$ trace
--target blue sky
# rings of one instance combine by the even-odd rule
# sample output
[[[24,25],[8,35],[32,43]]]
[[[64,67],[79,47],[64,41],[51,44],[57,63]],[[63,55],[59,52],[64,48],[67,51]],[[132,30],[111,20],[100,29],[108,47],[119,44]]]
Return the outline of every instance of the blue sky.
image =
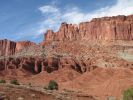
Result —
[[[25,40],[30,40],[35,42],[39,42],[43,40],[43,33],[45,33],[47,29],[52,29],[55,31],[57,31],[61,23],[62,22],[66,22],[70,23],[77,24],[83,21],[88,21],[96,17],[110,16],[121,15],[128,15],[133,14],[133,0],[0,0],[0,39],[8,39],[16,41]]]

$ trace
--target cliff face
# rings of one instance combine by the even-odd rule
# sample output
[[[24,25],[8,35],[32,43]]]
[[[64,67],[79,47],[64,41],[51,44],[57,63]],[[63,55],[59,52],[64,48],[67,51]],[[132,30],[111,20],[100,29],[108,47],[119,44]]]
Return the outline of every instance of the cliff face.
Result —
[[[46,41],[50,41],[54,40],[54,35],[55,35],[53,31],[51,30],[47,30],[47,34],[45,34],[45,39]]]
[[[2,56],[13,55],[15,53],[16,43],[12,41],[11,41],[4,39],[6,40],[0,40],[0,56]]]
[[[10,58],[0,60],[0,71],[2,71],[12,69],[24,69],[31,73],[39,73],[44,71],[51,72],[52,72],[59,69],[66,68],[72,69],[80,73],[83,73],[87,71],[91,71],[97,68],[97,66],[93,66],[89,65],[90,63],[90,61],[82,62],[84,61],[79,61],[75,59],[71,58],[64,58],[66,57],[60,58],[56,58],[52,57],[44,58],[26,57],[14,58],[16,59],[12,58],[8,57]]]
[[[79,24],[79,26],[74,25],[65,23],[62,23],[60,28],[58,29],[60,30],[54,33],[52,30],[47,31],[45,35],[45,40],[48,41],[59,41],[78,40],[82,39],[89,40],[108,40],[106,41],[115,40],[132,40],[133,38],[133,15],[129,15],[131,16],[122,16],[110,17],[96,18],[92,20],[89,22],[84,22]]]
[[[62,23],[60,29],[59,27],[59,31],[55,33],[51,30],[48,30],[45,35],[45,41],[54,41],[54,40],[58,41],[71,40],[78,39],[79,35],[79,30],[77,25],[68,24],[66,23]]]
[[[23,49],[27,49],[29,47],[33,45],[37,45],[35,43],[28,41],[20,41],[16,43],[16,52],[22,51]]]
[[[104,41],[104,40],[108,41],[113,40],[129,40],[127,41],[133,40],[133,15],[129,15],[131,16],[120,16],[110,17],[96,18],[92,20],[89,22],[85,22],[81,23],[78,25],[69,24],[65,23],[62,23],[61,26],[57,32],[53,32],[52,30],[48,30],[45,35],[45,39],[43,40],[47,41],[44,43],[51,43],[48,41],[62,41],[85,40],[100,40]],[[0,56],[3,56],[12,55],[23,50],[24,49],[36,44],[29,41],[25,41],[15,42],[7,40],[0,40]]]
[[[6,40],[0,40],[0,56],[6,56],[13,55],[17,52],[19,52],[25,48],[26,48],[32,45],[37,45],[35,43],[28,41],[24,41],[16,42],[8,40],[4,39]]]

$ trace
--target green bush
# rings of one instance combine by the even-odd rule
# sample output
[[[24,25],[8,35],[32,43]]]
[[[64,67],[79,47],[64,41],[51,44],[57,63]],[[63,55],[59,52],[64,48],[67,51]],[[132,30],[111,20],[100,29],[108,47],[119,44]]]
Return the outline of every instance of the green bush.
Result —
[[[58,86],[57,82],[56,82],[53,80],[52,79],[49,83],[48,88],[48,90],[58,90]]]
[[[133,88],[129,89],[125,91],[124,90],[123,96],[123,100],[133,100]]]
[[[15,79],[16,80],[11,80],[10,83],[16,85],[20,85],[19,82]]]
[[[0,83],[6,83],[6,81],[4,80],[0,80]]]

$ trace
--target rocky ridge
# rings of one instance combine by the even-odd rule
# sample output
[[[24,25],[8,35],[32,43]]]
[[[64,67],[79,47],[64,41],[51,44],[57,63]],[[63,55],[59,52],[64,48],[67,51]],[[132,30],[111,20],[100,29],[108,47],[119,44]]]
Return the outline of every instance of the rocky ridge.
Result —
[[[108,41],[115,40],[127,40],[129,41],[133,39],[133,15],[129,15],[131,16],[117,16],[111,17],[95,18],[93,19],[89,22],[83,22],[78,25],[69,24],[65,23],[62,23],[58,31],[56,32],[51,31],[53,30],[48,30],[45,35],[45,41],[62,41],[83,40],[100,40],[104,41],[104,40]]]

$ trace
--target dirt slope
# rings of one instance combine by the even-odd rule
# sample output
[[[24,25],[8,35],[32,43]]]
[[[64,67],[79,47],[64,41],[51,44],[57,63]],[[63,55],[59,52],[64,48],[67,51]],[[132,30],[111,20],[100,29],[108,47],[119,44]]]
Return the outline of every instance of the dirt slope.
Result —
[[[63,83],[62,86],[63,88],[68,87],[66,88],[71,90],[78,91],[82,91],[83,93],[99,97],[100,98],[105,99],[105,98],[113,96],[113,97],[120,98],[122,94],[123,91],[128,88],[133,86],[133,71],[129,69],[119,68],[112,69],[111,67],[111,69],[107,68],[98,68],[93,71],[91,72],[86,72],[86,73],[82,75],[78,78],[70,82]]]

